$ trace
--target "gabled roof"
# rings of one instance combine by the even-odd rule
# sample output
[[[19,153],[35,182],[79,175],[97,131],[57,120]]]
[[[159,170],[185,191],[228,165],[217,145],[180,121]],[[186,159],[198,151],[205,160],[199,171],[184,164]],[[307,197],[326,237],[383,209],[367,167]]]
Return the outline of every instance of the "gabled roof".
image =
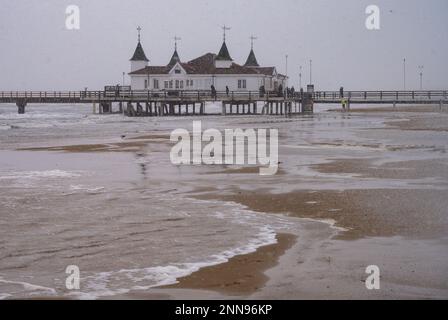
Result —
[[[199,74],[259,74],[256,70],[252,68],[241,66],[233,62],[229,68],[216,68],[214,61],[217,60],[217,55],[210,53],[206,54],[188,62],[187,65],[193,70],[189,71],[187,70],[188,73]]]
[[[278,73],[277,76],[278,78],[287,79],[288,77],[288,76]]]
[[[259,67],[259,65],[255,56],[253,49],[251,49],[251,50],[244,66],[249,67]]]
[[[232,61],[232,59],[230,55],[227,47],[225,41],[224,41],[220,50],[218,54],[215,59],[217,60]]]
[[[187,68],[184,66],[188,66],[187,65],[179,62],[176,62],[176,63],[172,65],[168,65],[168,73],[171,73],[175,71],[173,70],[180,69],[183,71],[188,74]]]
[[[141,44],[140,41],[139,41],[136,48],[134,53],[130,61],[149,61],[146,56],[143,49]]]
[[[178,62],[187,73],[188,74],[241,74],[260,75],[258,74],[270,75],[274,75],[275,69],[274,67],[262,68],[257,68],[242,66],[233,62],[229,68],[216,68],[215,63],[216,55],[212,53],[208,53],[186,63]],[[148,75],[146,74],[154,75],[169,74],[175,65],[159,66],[149,66],[139,70],[129,73],[131,75]]]
[[[148,66],[146,67],[129,73],[129,75],[145,75],[164,74],[168,74],[170,70],[170,67],[166,66]]]
[[[168,66],[173,66],[178,62],[180,62],[180,58],[178,54],[176,48],[171,58],[169,64],[168,62]]]
[[[275,68],[276,67],[258,67],[256,70],[260,73],[269,76],[275,76],[276,71]]]

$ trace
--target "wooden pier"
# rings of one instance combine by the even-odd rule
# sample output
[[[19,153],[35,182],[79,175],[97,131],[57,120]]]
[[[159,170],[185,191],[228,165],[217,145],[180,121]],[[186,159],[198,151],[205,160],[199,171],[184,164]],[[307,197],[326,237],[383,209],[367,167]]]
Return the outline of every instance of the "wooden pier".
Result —
[[[392,105],[403,104],[435,104],[441,107],[448,102],[447,90],[415,91],[331,91],[297,92],[290,96],[269,92],[262,94],[258,91],[218,92],[214,95],[209,91],[198,91],[194,90],[184,91],[139,91],[123,90],[105,91],[0,91],[0,103],[16,103],[19,113],[25,113],[26,106],[33,103],[48,104],[82,104],[91,103],[99,113],[122,113],[128,116],[167,116],[216,114],[227,115],[287,115],[313,113],[313,104],[329,103],[338,104],[345,103],[349,110],[351,104],[388,104]],[[219,102],[221,106],[221,113],[212,113],[206,109],[206,102]]]
[[[432,90],[428,91],[349,91],[345,92],[335,91],[315,91],[313,97],[315,103],[341,103],[341,99],[345,99],[352,104],[437,104],[441,101],[446,103],[448,100],[448,90]]]
[[[311,94],[304,97],[295,96],[288,97],[268,92],[264,94],[249,91],[229,92],[217,92],[213,94],[209,91],[138,91],[63,91],[59,92],[37,91],[24,91],[0,92],[0,103],[16,103],[19,113],[25,113],[25,107],[30,103],[53,104],[81,104],[92,103],[94,111],[98,110],[98,113],[122,113],[128,116],[165,116],[217,114],[226,115],[238,115],[242,114],[253,115],[259,114],[274,115],[289,115],[297,113],[312,113],[312,103]],[[206,102],[215,102],[221,104],[221,112],[217,113],[206,112]]]

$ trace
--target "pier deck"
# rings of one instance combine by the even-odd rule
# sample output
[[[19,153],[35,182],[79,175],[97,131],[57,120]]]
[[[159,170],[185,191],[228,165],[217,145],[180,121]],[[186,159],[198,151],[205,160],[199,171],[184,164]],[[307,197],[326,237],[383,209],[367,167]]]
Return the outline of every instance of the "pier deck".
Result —
[[[269,92],[262,94],[257,91],[246,91],[218,92],[214,95],[209,91],[200,91],[194,90],[182,91],[110,90],[112,91],[0,91],[0,103],[16,103],[19,113],[24,113],[26,105],[31,103],[54,104],[70,104],[87,103],[98,104],[100,113],[113,113],[113,104],[118,103],[119,111],[131,116],[141,116],[190,114],[188,107],[192,106],[192,114],[205,114],[205,103],[218,101],[222,103],[222,115],[234,114],[240,114],[240,110],[245,114],[276,114],[313,113],[313,103],[341,103],[344,99],[349,109],[351,104],[437,104],[441,106],[448,102],[448,90],[410,91],[347,91],[343,92],[337,91],[317,91],[310,93],[303,93],[297,92],[290,96]],[[263,102],[264,106],[261,110],[257,110],[257,102]],[[199,103],[199,112],[194,111]]]

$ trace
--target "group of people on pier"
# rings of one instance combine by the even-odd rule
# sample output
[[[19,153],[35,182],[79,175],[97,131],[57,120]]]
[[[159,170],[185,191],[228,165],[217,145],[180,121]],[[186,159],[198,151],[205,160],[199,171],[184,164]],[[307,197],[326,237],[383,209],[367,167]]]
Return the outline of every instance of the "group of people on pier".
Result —
[[[294,86],[293,85],[290,89],[289,87],[283,88],[284,87],[280,84],[277,89],[276,91],[270,92],[271,97],[274,93],[277,97],[293,97],[296,93]],[[211,96],[213,99],[217,100],[217,91],[215,86],[213,85],[212,84],[210,88]],[[264,97],[266,93],[265,85],[261,85],[259,89],[259,93],[260,97]],[[228,86],[226,86],[226,96],[230,98],[230,90]],[[303,96],[303,88],[301,88],[300,93],[301,96]]]

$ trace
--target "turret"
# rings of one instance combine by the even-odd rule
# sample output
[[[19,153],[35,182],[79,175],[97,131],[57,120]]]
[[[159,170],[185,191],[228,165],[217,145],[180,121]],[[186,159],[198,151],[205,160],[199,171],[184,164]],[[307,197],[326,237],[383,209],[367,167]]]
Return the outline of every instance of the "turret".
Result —
[[[255,56],[253,49],[251,49],[251,50],[245,64],[243,65],[246,67],[259,67],[259,65]]]
[[[137,28],[138,32],[138,43],[133,55],[131,59],[130,58],[131,64],[131,72],[145,68],[148,64],[149,61],[146,56],[140,41],[140,34],[141,28],[139,27]]]
[[[251,40],[251,50],[245,64],[243,65],[246,67],[259,67],[253,48],[253,43],[257,38],[252,35],[250,38]]]
[[[223,34],[223,43],[220,50],[218,54],[215,58],[215,67],[218,68],[229,68],[233,65],[233,61],[229,53],[226,43],[226,30],[230,30],[230,28],[229,28],[224,25],[223,28],[224,33]]]
[[[169,64],[168,62],[168,66],[174,66],[176,63],[181,62],[177,50],[177,41],[182,39],[176,36],[174,37],[175,45],[174,52],[171,58]]]

